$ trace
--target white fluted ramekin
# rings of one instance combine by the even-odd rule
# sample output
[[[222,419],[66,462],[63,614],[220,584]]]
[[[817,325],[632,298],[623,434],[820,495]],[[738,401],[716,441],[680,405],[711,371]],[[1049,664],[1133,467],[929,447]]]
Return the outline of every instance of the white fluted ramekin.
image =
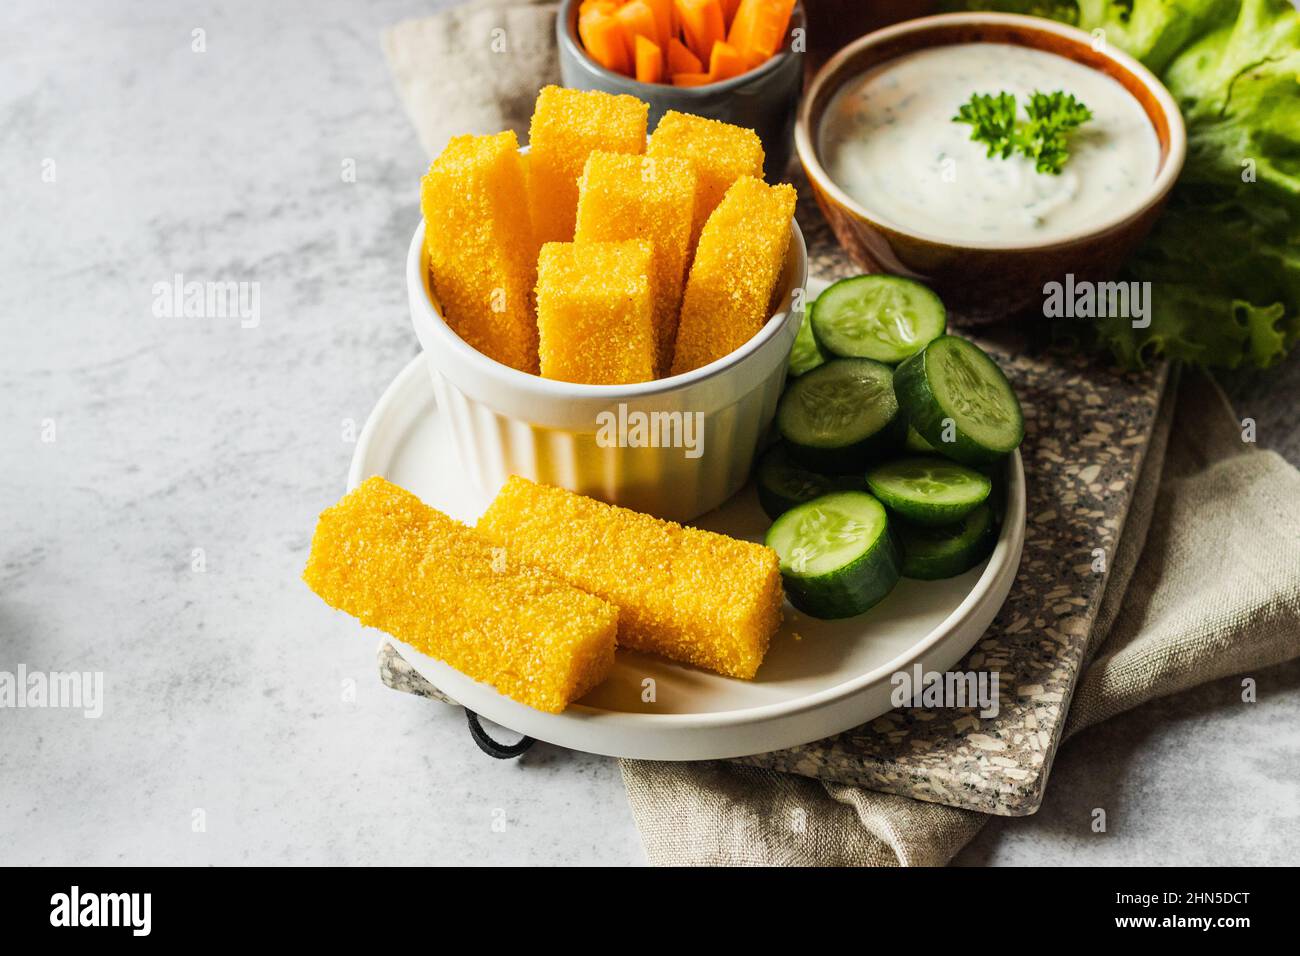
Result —
[[[785,379],[788,357],[802,317],[802,291],[807,281],[807,249],[797,224],[792,221],[790,244],[773,315],[757,335],[738,350],[698,370],[649,382],[614,386],[567,383],[527,374],[492,360],[465,343],[445,322],[429,284],[424,222],[417,227],[408,252],[407,279],[411,318],[432,376],[439,415],[443,416],[466,478],[491,496],[512,473],[672,520],[687,521],[717,507],[742,487],[773,416]],[[630,447],[638,437],[634,429],[619,431],[617,422],[655,421],[653,413],[692,415],[701,426],[697,457],[686,447]]]

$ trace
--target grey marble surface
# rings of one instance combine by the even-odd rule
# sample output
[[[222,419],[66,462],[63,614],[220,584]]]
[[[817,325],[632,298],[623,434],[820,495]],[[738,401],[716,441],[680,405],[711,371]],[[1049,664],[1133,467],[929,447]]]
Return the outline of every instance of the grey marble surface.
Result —
[[[406,318],[402,257],[418,214],[416,184],[424,160],[390,85],[377,40],[382,26],[436,5],[416,2],[234,2],[210,7],[116,2],[49,4],[11,0],[0,14],[0,187],[7,228],[0,232],[0,670],[103,671],[105,707],[98,720],[69,709],[0,709],[0,863],[644,863],[615,762],[540,745],[518,762],[492,762],[476,752],[458,712],[385,689],[375,674],[375,641],[332,613],[297,581],[316,513],[342,491],[354,427],[416,348]],[[1300,854],[1297,780],[1267,746],[1300,726],[1300,666],[1260,673],[1260,703],[1242,706],[1227,684],[1159,703],[1087,733],[1061,750],[1042,812],[1027,820],[995,821],[959,861],[973,863],[1294,861]],[[156,315],[154,286],[180,273],[188,280],[259,283],[261,321]],[[1294,441],[1296,401],[1249,392],[1264,444]],[[1109,833],[1091,834],[1090,811],[1108,807]],[[193,53],[193,30],[203,29],[207,52]],[[355,183],[340,175],[353,160]]]

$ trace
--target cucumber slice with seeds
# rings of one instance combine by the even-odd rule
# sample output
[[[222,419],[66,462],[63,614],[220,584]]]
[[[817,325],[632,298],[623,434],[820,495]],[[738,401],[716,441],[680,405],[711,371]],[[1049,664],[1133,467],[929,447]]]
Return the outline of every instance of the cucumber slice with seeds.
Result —
[[[976,345],[958,337],[945,335],[930,343],[924,350],[900,364],[894,374],[894,390],[910,425],[939,453],[964,464],[975,465],[994,461],[1018,447],[1024,436],[1023,415],[1014,391],[998,365]]]
[[[914,523],[925,525],[944,525],[958,521],[984,502],[989,496],[992,484],[987,476],[977,471],[937,457],[914,457],[892,461],[867,471],[866,479],[869,490],[891,511]]]
[[[810,309],[812,331],[819,345],[828,352],[841,357],[860,357],[895,364],[918,352],[946,330],[946,311],[940,298],[924,284],[903,277],[886,275],[864,275],[839,281],[827,288],[814,302]]]
[[[889,531],[885,508],[868,493],[851,491],[828,494],[793,508],[777,519],[769,530],[764,542],[778,553],[787,596],[797,608],[817,618],[842,618],[862,613],[883,599],[897,583],[900,573],[900,557],[897,545]]]
[[[897,521],[895,527],[902,553],[901,573],[905,577],[924,580],[934,580],[956,576],[979,564],[992,550],[996,542],[996,527],[990,507],[986,503],[980,505],[959,522],[941,526],[924,526],[905,521]]]
[[[812,330],[809,311],[805,311],[800,327],[793,344],[788,363],[790,375],[797,377],[827,362],[827,357],[816,341]]]
[[[893,373],[889,367],[869,359],[836,359],[819,367],[790,383],[780,401],[776,415],[777,425],[794,461],[813,471],[829,474],[842,474],[862,470],[873,459],[898,447],[901,442],[904,425],[892,384]]]
[[[826,476],[806,469],[791,461],[786,446],[779,442],[763,456],[756,469],[755,480],[760,503],[769,517],[774,519],[792,508],[828,493],[844,490],[863,490],[863,481],[857,476]]]

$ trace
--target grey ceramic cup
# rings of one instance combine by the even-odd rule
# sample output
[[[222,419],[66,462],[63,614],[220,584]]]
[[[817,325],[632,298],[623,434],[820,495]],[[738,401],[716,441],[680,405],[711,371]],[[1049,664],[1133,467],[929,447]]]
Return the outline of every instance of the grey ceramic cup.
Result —
[[[580,0],[563,0],[557,15],[557,37],[562,80],[565,87],[634,96],[650,105],[648,125],[651,131],[668,110],[703,116],[756,130],[766,153],[765,176],[770,183],[782,180],[793,151],[793,133],[795,113],[802,87],[804,21],[803,4],[797,4],[791,17],[790,32],[783,50],[762,65],[739,77],[700,87],[675,87],[664,84],[647,84],[605,69],[587,55],[576,32]]]

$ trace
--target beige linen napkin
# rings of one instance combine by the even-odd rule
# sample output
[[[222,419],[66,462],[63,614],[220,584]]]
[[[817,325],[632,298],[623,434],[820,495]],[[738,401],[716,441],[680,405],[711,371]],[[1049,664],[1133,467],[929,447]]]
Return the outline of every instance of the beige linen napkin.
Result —
[[[1074,693],[1066,735],[1152,699],[1220,677],[1300,657],[1300,475],[1278,456],[1243,443],[1235,417],[1217,385],[1193,373],[1176,393],[1166,395],[1093,633],[1093,660]],[[724,762],[690,764],[622,761],[631,806],[652,864],[941,865],[976,835],[986,818],[976,812]],[[553,39],[554,5],[477,2],[397,25],[384,36],[384,48],[408,112],[428,153],[437,153],[452,134],[512,129],[524,133],[538,87],[558,80]],[[434,690],[386,647],[381,657],[386,682],[433,697]]]
[[[382,39],[387,60],[406,110],[429,157],[439,154],[451,136],[463,134],[490,134],[513,128],[522,143],[526,141],[529,121],[538,90],[547,83],[559,83],[555,36],[556,3],[537,0],[478,0],[428,17],[403,21],[386,31]]]
[[[1218,385],[1200,373],[1189,373],[1178,391],[1176,411],[1166,395],[1152,441],[1169,434],[1163,470],[1155,450],[1141,473],[1094,633],[1094,656],[1070,703],[1066,736],[1148,701],[1222,677],[1261,669],[1300,656],[1300,473],[1277,455],[1243,442],[1240,426]],[[622,761],[623,776],[650,861],[655,864],[944,865],[975,836],[987,818],[980,813],[723,762],[695,764]]]

